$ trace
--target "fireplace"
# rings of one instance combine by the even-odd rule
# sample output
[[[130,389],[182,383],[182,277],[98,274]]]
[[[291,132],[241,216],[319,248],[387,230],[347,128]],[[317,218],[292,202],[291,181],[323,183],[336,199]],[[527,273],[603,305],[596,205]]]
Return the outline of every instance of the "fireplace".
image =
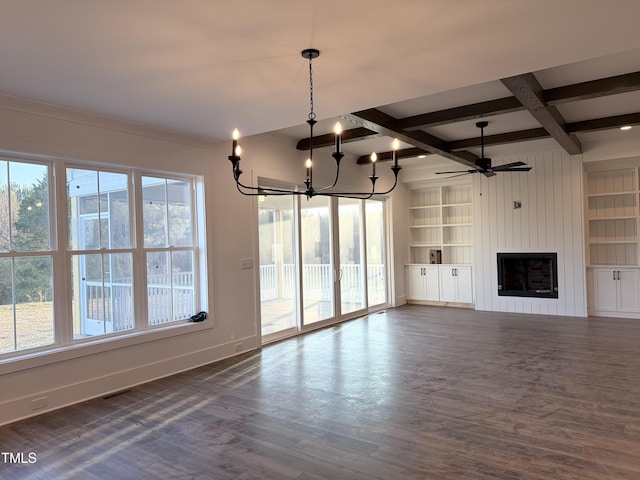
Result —
[[[498,279],[498,296],[506,296],[552,298],[558,298],[557,259],[557,253],[497,253]]]

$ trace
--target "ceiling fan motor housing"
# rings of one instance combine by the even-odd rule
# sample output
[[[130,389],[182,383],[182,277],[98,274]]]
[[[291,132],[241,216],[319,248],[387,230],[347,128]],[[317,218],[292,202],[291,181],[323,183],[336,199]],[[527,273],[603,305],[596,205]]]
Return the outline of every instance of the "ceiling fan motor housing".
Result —
[[[478,167],[482,170],[486,171],[490,169],[491,167],[491,160],[492,159],[483,157],[481,158],[476,159],[475,164]]]

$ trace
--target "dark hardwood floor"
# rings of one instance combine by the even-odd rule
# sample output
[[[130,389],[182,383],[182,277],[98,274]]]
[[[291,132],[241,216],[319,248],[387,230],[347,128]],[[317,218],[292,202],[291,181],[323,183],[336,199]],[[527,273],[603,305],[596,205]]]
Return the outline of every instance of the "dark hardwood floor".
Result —
[[[97,399],[0,428],[0,451],[36,453],[36,463],[15,465],[0,462],[0,479],[268,479],[329,480],[462,479],[583,480],[640,479],[640,320],[541,316],[480,312],[464,309],[406,306],[266,346],[260,351],[131,389],[111,398]]]

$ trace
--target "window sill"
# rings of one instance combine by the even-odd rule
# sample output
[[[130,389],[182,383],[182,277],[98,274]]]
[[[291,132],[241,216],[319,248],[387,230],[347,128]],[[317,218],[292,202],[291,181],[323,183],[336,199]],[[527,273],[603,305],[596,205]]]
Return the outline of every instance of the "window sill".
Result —
[[[115,337],[101,338],[72,345],[47,349],[7,358],[0,361],[0,375],[2,375],[70,360],[109,351],[155,341],[186,334],[212,329],[214,325],[213,318],[208,319],[202,322],[187,322],[170,325],[163,328],[158,328],[151,330],[141,331]]]

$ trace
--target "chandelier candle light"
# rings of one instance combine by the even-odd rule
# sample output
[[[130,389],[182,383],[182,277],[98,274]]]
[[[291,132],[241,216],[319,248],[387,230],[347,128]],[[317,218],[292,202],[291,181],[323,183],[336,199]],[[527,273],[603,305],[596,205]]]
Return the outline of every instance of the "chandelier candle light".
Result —
[[[232,131],[232,152],[228,158],[231,162],[233,174],[238,191],[244,195],[253,196],[280,195],[305,195],[308,199],[317,196],[328,196],[361,199],[367,199],[375,195],[390,193],[397,186],[398,174],[402,167],[398,165],[397,152],[399,148],[399,142],[396,138],[392,144],[392,164],[390,168],[394,176],[393,186],[384,191],[376,191],[375,186],[377,180],[376,171],[377,156],[375,152],[371,154],[372,174],[368,177],[371,183],[371,190],[366,192],[341,192],[334,188],[338,182],[340,170],[340,162],[345,154],[341,151],[342,133],[342,127],[339,121],[334,126],[335,142],[335,150],[331,155],[335,161],[335,176],[332,184],[318,188],[313,187],[313,128],[317,122],[314,110],[313,95],[313,79],[312,60],[319,56],[320,52],[315,49],[306,49],[301,52],[302,57],[309,60],[310,110],[306,123],[310,126],[310,139],[309,156],[305,163],[306,170],[305,189],[286,189],[245,185],[240,181],[240,177],[243,172],[240,168],[241,148],[238,143],[240,135],[237,128]]]

